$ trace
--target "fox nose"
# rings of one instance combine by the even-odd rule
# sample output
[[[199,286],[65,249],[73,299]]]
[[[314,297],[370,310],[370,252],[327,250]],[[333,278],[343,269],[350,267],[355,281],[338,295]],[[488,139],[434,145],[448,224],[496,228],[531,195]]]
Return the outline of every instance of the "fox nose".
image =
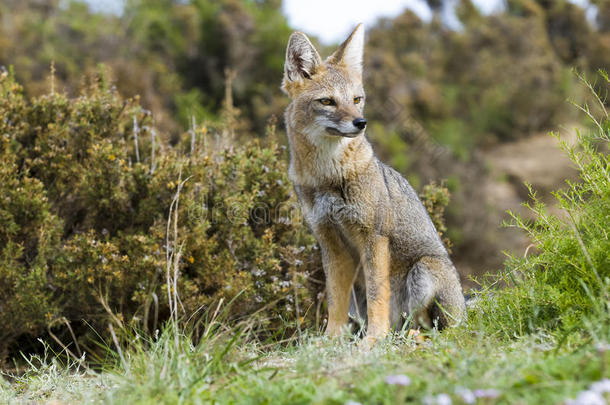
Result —
[[[359,129],[362,130],[366,127],[367,121],[365,118],[357,118],[352,121],[353,125]]]

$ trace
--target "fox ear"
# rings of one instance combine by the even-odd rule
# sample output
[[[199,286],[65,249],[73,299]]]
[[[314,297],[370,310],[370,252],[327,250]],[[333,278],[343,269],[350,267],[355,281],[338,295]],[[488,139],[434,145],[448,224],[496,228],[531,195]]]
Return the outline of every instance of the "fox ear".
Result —
[[[286,58],[284,68],[284,86],[289,82],[299,81],[311,78],[323,63],[317,51],[306,35],[300,32],[295,32],[290,37],[286,52]]]
[[[345,64],[350,69],[361,75],[362,73],[362,66],[364,43],[364,33],[365,31],[364,26],[361,22],[354,30],[351,34],[329,58],[328,57],[327,63],[334,64]]]

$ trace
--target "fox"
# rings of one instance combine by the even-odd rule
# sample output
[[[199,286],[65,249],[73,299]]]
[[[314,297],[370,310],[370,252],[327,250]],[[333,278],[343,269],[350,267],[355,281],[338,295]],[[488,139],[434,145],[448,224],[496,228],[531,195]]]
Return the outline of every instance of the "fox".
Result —
[[[366,98],[363,86],[364,25],[360,23],[342,44],[324,62],[306,34],[299,32],[292,33],[287,45],[281,90],[291,99],[284,116],[289,147],[290,159],[288,170],[304,220],[317,240],[321,252],[323,269],[326,277],[326,292],[328,315],[325,334],[332,336],[343,335],[351,319],[366,326],[364,341],[373,344],[388,335],[392,329],[399,330],[408,322],[413,329],[436,327],[440,329],[458,324],[465,318],[466,306],[458,273],[432,221],[414,189],[402,175],[378,159],[365,135],[367,123],[364,113]]]

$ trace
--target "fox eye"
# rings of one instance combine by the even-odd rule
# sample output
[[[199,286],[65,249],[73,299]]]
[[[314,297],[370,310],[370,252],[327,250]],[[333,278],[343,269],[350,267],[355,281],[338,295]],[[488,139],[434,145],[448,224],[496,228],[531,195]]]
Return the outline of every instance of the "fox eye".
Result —
[[[336,105],[335,101],[333,99],[329,98],[322,98],[317,100],[319,102],[323,105],[328,106],[332,106]]]
[[[354,104],[358,104],[362,101],[362,97],[361,96],[357,96],[356,98],[355,96],[353,100]]]

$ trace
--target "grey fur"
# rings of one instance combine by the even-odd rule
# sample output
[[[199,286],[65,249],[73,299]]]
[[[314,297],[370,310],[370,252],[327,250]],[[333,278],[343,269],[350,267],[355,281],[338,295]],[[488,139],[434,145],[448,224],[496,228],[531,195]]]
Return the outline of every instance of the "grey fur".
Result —
[[[364,204],[372,194],[376,196],[373,225],[375,233],[389,237],[390,243],[391,294],[390,321],[394,328],[401,328],[405,319],[403,314],[412,315],[415,326],[430,327],[436,325],[441,328],[457,322],[464,317],[465,305],[458,274],[426,210],[412,186],[397,172],[374,157],[371,164],[374,168],[355,179],[347,179],[325,188],[316,190],[294,185],[300,202],[314,207],[315,216],[309,217],[311,229],[318,229],[323,225],[334,227],[357,264],[359,259],[354,247],[349,244],[350,234],[344,230],[353,226],[370,227],[370,206]],[[350,305],[350,314],[352,318],[366,321],[366,282],[359,265]],[[447,310],[450,316],[444,315]]]

